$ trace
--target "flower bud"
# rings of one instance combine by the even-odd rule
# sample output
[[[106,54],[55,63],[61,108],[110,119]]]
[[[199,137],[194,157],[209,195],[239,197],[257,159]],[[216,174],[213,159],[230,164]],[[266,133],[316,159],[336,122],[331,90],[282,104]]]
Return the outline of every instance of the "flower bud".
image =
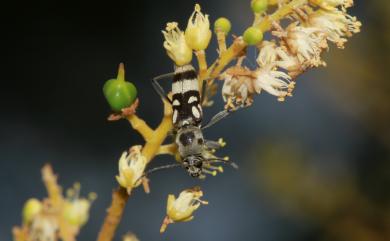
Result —
[[[127,233],[127,234],[123,236],[122,240],[125,241],[139,241],[139,240],[135,234],[131,233]]]
[[[165,39],[164,43],[164,47],[166,50],[169,57],[174,61],[177,66],[182,66],[190,63],[192,59],[192,52],[191,48],[187,44],[186,39],[184,33],[178,28],[178,24],[176,22],[172,22],[167,24],[166,31],[162,31]]]
[[[117,78],[108,80],[104,85],[103,90],[104,95],[112,110],[116,112],[120,112],[123,108],[130,107],[136,99],[137,95],[137,90],[135,86],[130,82],[125,82],[125,74],[124,65],[120,64]]]
[[[230,31],[231,29],[231,23],[227,18],[221,17],[222,18],[218,18],[215,22],[214,25],[215,33],[218,29],[219,30],[225,33],[226,36]]]
[[[168,224],[176,222],[185,222],[189,221],[193,219],[193,212],[199,208],[201,204],[208,204],[208,202],[199,199],[203,196],[203,193],[198,186],[193,188],[182,191],[177,199],[172,194],[168,195],[167,206],[167,215],[161,227],[160,232],[162,233],[165,231]]]
[[[253,12],[261,14],[262,13],[266,11],[268,6],[268,0],[252,0],[251,5],[251,9],[252,7]]]
[[[42,204],[38,199],[32,198],[28,200],[27,201],[24,206],[22,215],[23,217],[23,222],[26,223],[30,223],[36,215],[40,213],[42,209]]]
[[[66,201],[64,204],[63,215],[64,219],[70,223],[71,225],[78,226],[78,227],[82,226],[88,221],[90,205],[91,205],[90,201],[86,199],[75,199],[77,200]]]
[[[249,45],[255,45],[259,43],[263,38],[263,35],[262,31],[258,28],[254,27],[250,27],[244,32],[243,37],[244,41]]]
[[[210,25],[207,13],[205,16],[201,11],[201,8],[199,4],[195,4],[195,9],[190,18],[188,22],[187,28],[185,32],[185,38],[187,43],[190,48],[197,51],[206,49],[209,44],[212,34],[210,29]]]
[[[70,224],[79,227],[83,226],[88,220],[89,216],[89,211],[91,204],[96,198],[96,193],[90,193],[88,199],[84,198],[80,198],[80,193],[81,187],[80,183],[75,183],[73,187],[67,190],[67,197],[64,202],[63,213],[63,218]]]

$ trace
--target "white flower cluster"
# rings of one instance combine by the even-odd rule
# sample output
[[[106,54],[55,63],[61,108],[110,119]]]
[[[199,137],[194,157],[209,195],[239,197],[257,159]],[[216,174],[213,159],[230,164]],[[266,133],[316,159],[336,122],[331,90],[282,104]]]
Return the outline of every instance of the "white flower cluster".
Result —
[[[327,64],[322,60],[321,54],[328,49],[328,42],[334,43],[337,47],[342,49],[347,41],[347,38],[360,31],[361,24],[356,18],[347,14],[346,8],[353,6],[353,0],[311,0],[310,3],[295,11],[290,17],[293,21],[284,29],[277,21],[273,23],[274,30],[271,34],[277,38],[270,41],[264,41],[257,46],[260,52],[257,58],[258,67],[250,73],[242,74],[244,70],[248,73],[248,69],[244,67],[237,71],[237,66],[230,68],[221,76],[225,81],[222,93],[226,101],[233,100],[237,104],[247,104],[252,102],[252,94],[258,94],[263,90],[272,95],[277,96],[279,101],[283,101],[286,96],[291,96],[295,85],[295,78],[309,68],[324,66]]]

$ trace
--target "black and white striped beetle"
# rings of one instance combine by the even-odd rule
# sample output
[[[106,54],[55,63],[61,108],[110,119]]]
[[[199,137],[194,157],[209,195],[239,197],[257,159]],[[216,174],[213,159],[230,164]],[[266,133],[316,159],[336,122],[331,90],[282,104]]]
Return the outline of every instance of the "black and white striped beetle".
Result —
[[[181,163],[159,167],[149,170],[146,175],[157,170],[181,166],[186,169],[190,176],[200,178],[204,178],[206,174],[210,174],[212,170],[217,168],[209,164],[220,162],[230,164],[234,167],[238,167],[233,162],[211,156],[208,154],[213,149],[217,149],[221,147],[220,142],[205,140],[203,136],[202,130],[213,125],[228,115],[230,112],[226,110],[222,111],[217,114],[204,126],[201,125],[203,115],[202,106],[202,97],[199,90],[198,78],[195,70],[193,66],[188,64],[183,66],[175,66],[175,70],[173,74],[160,75],[152,80],[154,88],[158,94],[172,104],[173,112],[172,119],[174,127],[174,137],[181,159]],[[169,98],[157,80],[173,76],[172,89],[172,99]]]

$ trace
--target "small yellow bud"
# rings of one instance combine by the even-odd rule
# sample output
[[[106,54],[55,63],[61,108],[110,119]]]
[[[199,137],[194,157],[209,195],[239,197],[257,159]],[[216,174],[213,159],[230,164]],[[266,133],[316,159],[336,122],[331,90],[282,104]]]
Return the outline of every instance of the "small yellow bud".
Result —
[[[84,225],[88,221],[89,215],[89,210],[92,203],[97,197],[96,193],[89,193],[88,199],[84,198],[79,198],[80,194],[81,187],[80,183],[76,182],[73,187],[67,190],[67,197],[64,201],[63,212],[63,217],[65,221],[74,226],[80,227]]]
[[[64,219],[66,220],[71,224],[79,227],[84,225],[88,220],[89,216],[89,212],[90,206],[91,204],[89,200],[85,199],[78,199],[70,201],[66,201],[64,205],[63,214]]]
[[[176,65],[181,66],[185,65],[190,63],[192,59],[192,50],[187,44],[183,31],[180,30],[176,22],[172,22],[167,24],[166,31],[162,31],[165,39],[164,43],[164,47],[166,50],[169,57],[174,61]]]
[[[268,6],[268,0],[253,0],[251,4],[251,9],[252,7],[253,12],[258,13],[262,13],[266,11]]]
[[[185,38],[187,43],[190,48],[197,51],[206,49],[209,44],[212,34],[210,29],[210,25],[207,13],[205,16],[201,11],[201,8],[199,4],[195,4],[195,9],[190,18],[188,22],[187,28],[185,32]]]
[[[258,28],[254,27],[250,27],[244,32],[243,37],[244,41],[249,45],[255,45],[259,43],[263,38],[263,35],[262,31]]]
[[[35,216],[41,212],[42,208],[42,204],[38,199],[32,198],[28,200],[27,201],[24,206],[22,215],[23,217],[23,222],[25,223],[29,223],[33,220]]]
[[[139,241],[139,240],[135,234],[131,233],[127,233],[127,234],[123,236],[122,241]]]
[[[220,18],[219,18],[215,21],[214,26],[215,31],[219,30],[225,33],[226,36],[230,31],[231,29],[231,22],[226,18],[222,17]]]

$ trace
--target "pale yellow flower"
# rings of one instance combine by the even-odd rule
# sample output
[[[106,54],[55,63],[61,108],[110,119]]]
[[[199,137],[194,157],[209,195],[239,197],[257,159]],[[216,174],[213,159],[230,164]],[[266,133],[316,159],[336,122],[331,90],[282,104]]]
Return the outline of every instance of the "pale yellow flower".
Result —
[[[192,58],[192,50],[187,44],[184,33],[179,28],[177,23],[176,22],[172,22],[167,24],[166,31],[162,31],[162,32],[164,36],[165,40],[163,45],[166,50],[169,57],[179,66],[185,65],[191,62]]]
[[[321,65],[325,65],[325,62],[321,60],[321,55],[322,51],[328,47],[326,39],[326,35],[322,29],[313,27],[307,27],[299,26],[298,23],[292,23],[286,30],[286,42],[292,54],[296,55],[300,63],[304,65],[312,66],[317,67]]]
[[[160,232],[164,232],[168,224],[175,222],[185,222],[189,221],[193,219],[193,212],[199,208],[201,204],[208,204],[208,202],[199,199],[203,196],[203,193],[198,186],[194,188],[185,190],[180,193],[177,200],[173,194],[168,195],[167,206],[167,215],[161,227]]]
[[[252,71],[249,68],[238,65],[229,68],[224,71],[219,77],[223,81],[222,94],[224,101],[228,104],[226,104],[225,108],[230,108],[234,109],[236,105],[239,106],[243,105],[248,106],[253,103],[253,97],[256,92],[253,83],[255,78]]]
[[[309,15],[308,24],[312,27],[319,28],[323,30],[327,35],[328,40],[335,43],[339,48],[344,48],[344,45],[347,40],[345,37],[350,37],[354,34],[360,32],[361,22],[357,21],[356,17],[353,17],[342,11],[336,9],[331,11],[324,10],[320,10],[316,11]]]
[[[273,41],[263,41],[260,47],[260,51],[258,56],[257,58],[257,62],[259,65],[260,66],[264,66],[268,64],[274,64],[277,59],[277,47],[275,42]]]
[[[64,205],[63,216],[64,214],[64,219],[68,221],[71,224],[79,227],[84,225],[88,220],[89,216],[89,211],[91,204],[89,200],[85,199],[76,199],[78,200],[70,201],[66,201]]]
[[[67,192],[67,197],[64,202],[63,211],[63,218],[70,224],[79,227],[83,226],[88,220],[89,216],[89,211],[92,203],[96,198],[96,193],[90,193],[88,198],[80,198],[80,191],[81,187],[79,183],[75,183],[73,188],[69,189]]]
[[[285,46],[281,46],[283,47],[278,47],[276,51],[277,51],[278,57],[278,61],[276,61],[277,66],[288,71],[289,72],[297,73],[304,69],[304,67],[299,61],[297,57],[290,54],[288,50],[287,50]]]
[[[279,97],[281,101],[288,94],[287,89],[288,91],[290,80],[291,82],[291,77],[287,74],[281,71],[277,70],[275,65],[270,64],[265,66],[261,67],[255,72],[257,77],[254,83],[254,86],[257,93],[260,93],[262,89],[270,94]]]
[[[129,194],[133,188],[139,186],[141,183],[141,178],[146,167],[146,159],[141,152],[142,146],[134,146],[130,149],[130,153],[124,152],[121,157],[119,161],[119,177],[117,174],[116,178],[118,182],[122,187],[127,189]]]
[[[57,241],[58,224],[57,220],[54,216],[46,215],[37,215],[39,216],[35,217],[31,225],[29,236],[31,240],[37,240],[42,241],[40,240],[51,241]]]
[[[187,28],[185,32],[185,38],[188,45],[192,49],[197,51],[206,49],[209,44],[212,34],[210,28],[209,17],[207,14],[205,15],[201,12],[201,8],[199,4],[195,4],[195,9],[190,18],[188,22]]]
[[[131,233],[127,233],[127,234],[123,236],[122,241],[139,241],[139,240],[135,234]]]

